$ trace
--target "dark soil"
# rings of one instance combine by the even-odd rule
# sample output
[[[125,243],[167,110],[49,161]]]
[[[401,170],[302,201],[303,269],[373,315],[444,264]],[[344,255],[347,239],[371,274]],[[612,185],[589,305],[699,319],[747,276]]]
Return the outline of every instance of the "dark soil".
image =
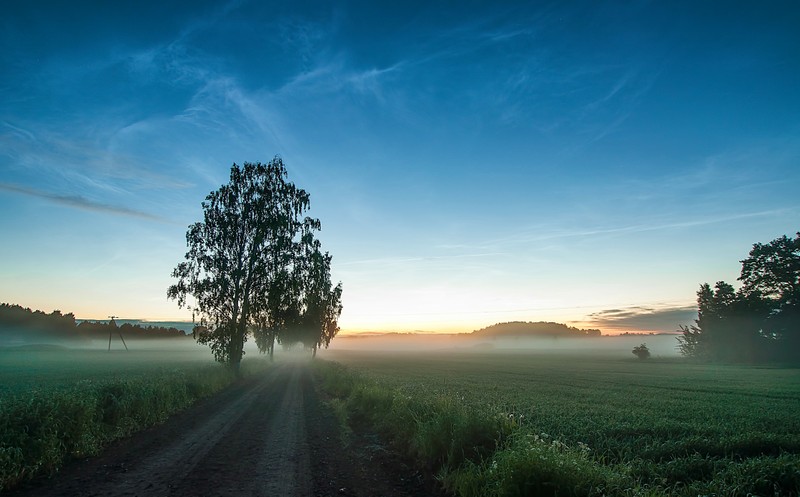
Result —
[[[433,481],[416,471],[386,447],[376,435],[359,429],[344,441],[337,419],[316,391],[308,365],[303,363],[284,363],[270,369],[262,375],[243,380],[173,417],[164,424],[113,444],[100,457],[69,463],[53,478],[35,480],[6,495],[21,497],[106,496],[279,496],[304,497],[352,496],[356,497],[389,496],[414,497],[442,495]]]

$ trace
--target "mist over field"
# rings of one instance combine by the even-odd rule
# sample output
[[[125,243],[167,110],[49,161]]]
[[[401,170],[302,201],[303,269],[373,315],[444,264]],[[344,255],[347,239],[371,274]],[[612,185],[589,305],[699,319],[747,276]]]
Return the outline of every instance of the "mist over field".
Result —
[[[27,329],[6,329],[0,336],[0,349],[51,350],[108,350],[125,352],[126,344],[129,351],[197,351],[211,359],[210,351],[206,345],[199,344],[189,337],[185,339],[177,338],[144,339],[133,337],[124,336],[125,341],[125,346],[116,333],[112,336],[110,346],[108,337],[95,339],[70,339],[48,336],[40,338],[30,337]]]
[[[136,319],[115,319],[116,325],[121,326],[128,324],[134,326],[147,327],[174,328],[182,331],[187,335],[191,334],[195,324],[190,321],[160,321]],[[78,323],[86,321],[90,322],[107,323],[111,321],[107,319],[103,320],[81,319],[75,319]]]
[[[504,326],[498,325],[470,333],[449,334],[437,333],[356,333],[339,335],[330,345],[329,350],[334,353],[338,351],[424,352],[430,351],[518,353],[534,352],[541,353],[573,353],[632,358],[631,349],[645,342],[653,357],[678,357],[676,334],[637,334],[603,335],[596,330],[597,335],[584,335],[588,330],[578,330],[551,323],[503,323],[507,325],[558,327],[556,331],[567,330],[576,336],[536,335],[526,335],[524,328],[519,335],[487,335],[480,332]],[[110,328],[110,344],[107,330],[89,337],[76,335],[70,339],[33,327],[3,325],[0,335],[0,348],[32,348],[36,349],[61,348],[96,350],[126,351],[119,333],[131,351],[167,351],[194,352],[210,355],[208,347],[197,343],[191,336],[193,323],[177,321],[146,321],[131,319],[116,319],[118,329]],[[125,326],[173,328],[188,334],[184,337],[166,338],[145,338],[125,332]],[[305,353],[300,346],[290,347],[277,346],[276,353],[296,355]],[[260,354],[251,336],[245,344],[245,353],[251,357]],[[76,322],[107,324],[110,320],[76,320]]]
[[[652,335],[614,335],[576,338],[512,337],[486,339],[463,334],[375,334],[366,336],[352,335],[339,336],[330,345],[330,352],[345,351],[418,352],[457,352],[472,351],[504,353],[526,353],[530,352],[559,354],[570,353],[591,354],[634,358],[631,352],[633,348],[645,342],[653,357],[680,357],[677,347],[677,335],[664,334]]]
[[[0,351],[63,351],[68,354],[72,352],[108,352],[117,358],[130,356],[136,360],[148,360],[147,353],[154,357],[159,357],[167,364],[174,359],[194,358],[212,362],[213,358],[208,346],[198,343],[189,336],[185,338],[170,338],[146,339],[124,336],[127,350],[117,334],[112,335],[110,347],[108,337],[101,339],[87,339],[79,340],[48,337],[44,339],[30,339],[21,334],[7,336],[0,334]],[[260,354],[254,342],[250,341],[244,345],[247,357],[256,357]],[[275,355],[296,355],[301,352],[296,347],[289,350],[278,348]],[[83,356],[81,360],[101,357],[105,355],[95,355],[93,356]],[[52,354],[40,359],[48,361],[53,359]]]
[[[555,322],[510,321],[491,325],[468,333],[443,334],[431,333],[361,333],[341,334],[329,344],[332,351],[354,350],[392,352],[451,352],[540,353],[574,353],[631,358],[632,348],[646,343],[652,357],[674,357],[678,355],[676,334],[638,334],[604,335],[600,329],[582,329]],[[210,352],[207,346],[197,343],[193,335],[194,323],[178,321],[148,321],[120,318],[95,321],[75,318],[72,314],[62,314],[59,310],[48,314],[4,303],[2,308],[4,317],[0,322],[0,347],[32,348],[41,350],[55,347],[94,350],[168,351],[206,353]],[[277,349],[279,354],[304,355],[302,344],[289,345],[286,341],[279,341]],[[251,357],[259,355],[252,333],[245,342],[244,353]]]
[[[324,358],[335,358],[337,353],[351,351],[369,351],[385,353],[424,353],[428,352],[447,353],[484,352],[499,354],[511,354],[528,353],[562,355],[567,354],[591,355],[635,359],[630,350],[645,342],[654,358],[678,358],[676,335],[610,336],[581,339],[547,338],[508,338],[492,340],[467,339],[460,335],[395,335],[389,334],[363,337],[355,336],[342,336],[333,341],[328,349],[323,349],[318,353]],[[172,352],[184,354],[190,353],[212,360],[208,346],[196,343],[193,339],[139,339],[126,337],[127,351],[136,353],[139,358],[143,352]],[[110,347],[107,339],[74,341],[68,340],[26,341],[22,339],[1,339],[0,349],[37,350],[70,350],[107,351]],[[300,356],[309,354],[298,346],[287,349],[279,346],[275,352],[276,356]],[[127,352],[118,336],[112,336],[110,353],[122,353]],[[254,342],[249,340],[245,345],[246,357],[256,357],[260,354]]]

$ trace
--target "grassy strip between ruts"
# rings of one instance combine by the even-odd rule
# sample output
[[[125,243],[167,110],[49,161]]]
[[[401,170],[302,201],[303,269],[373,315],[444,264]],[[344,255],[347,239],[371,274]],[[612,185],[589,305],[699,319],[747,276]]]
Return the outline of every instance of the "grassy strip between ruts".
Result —
[[[57,388],[49,387],[4,395],[0,400],[0,491],[37,476],[55,474],[66,460],[97,454],[108,443],[164,421],[171,415],[231,384],[237,378],[230,369],[222,365],[206,363],[202,365],[188,365],[170,370],[161,370],[105,379],[89,379],[79,381],[70,386]],[[260,360],[242,362],[242,372],[246,375],[263,369],[269,362]]]
[[[519,424],[515,417],[459,401],[455,396],[434,393],[411,395],[359,371],[354,371],[335,362],[317,361],[316,372],[323,389],[336,399],[335,406],[340,417],[368,423],[386,435],[405,453],[436,474],[447,491],[460,496],[577,496],[758,495],[795,495],[800,477],[796,457],[791,454],[744,459],[734,463],[691,454],[660,466],[658,470],[678,472],[683,484],[669,483],[662,473],[655,478],[643,477],[642,460],[621,460],[598,453],[579,443],[569,445],[551,436],[536,432],[531,426]],[[685,478],[698,471],[715,473],[713,478],[696,480]]]

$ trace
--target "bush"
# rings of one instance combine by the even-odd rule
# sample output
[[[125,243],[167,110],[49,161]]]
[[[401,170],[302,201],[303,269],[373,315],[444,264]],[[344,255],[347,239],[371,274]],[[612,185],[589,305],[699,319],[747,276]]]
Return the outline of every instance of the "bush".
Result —
[[[614,495],[622,495],[625,489],[631,488],[632,483],[623,472],[618,472],[617,468],[598,464],[592,459],[589,448],[584,445],[569,446],[544,434],[539,435],[518,429],[508,441],[489,458],[477,465],[469,461],[451,474],[446,482],[450,488],[455,490],[457,495],[467,497],[523,497],[531,495],[561,497],[572,496],[576,497]]]
[[[643,360],[650,358],[651,354],[645,343],[642,344],[633,348],[632,352],[638,359]]]

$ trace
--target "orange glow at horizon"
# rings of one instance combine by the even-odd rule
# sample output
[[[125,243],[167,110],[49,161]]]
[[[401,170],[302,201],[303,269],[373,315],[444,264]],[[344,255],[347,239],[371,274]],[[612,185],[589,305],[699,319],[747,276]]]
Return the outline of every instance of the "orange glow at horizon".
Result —
[[[525,298],[525,293],[514,288],[505,288],[501,291],[492,293],[488,301],[474,291],[438,287],[435,292],[433,288],[420,288],[417,295],[406,296],[406,300],[402,302],[400,292],[367,295],[354,290],[350,298],[345,294],[345,309],[339,321],[341,336],[377,333],[416,333],[449,334],[469,333],[498,323],[509,322],[554,322],[581,329],[600,329],[603,335],[613,335],[625,333],[675,332],[680,324],[688,324],[692,321],[675,321],[670,328],[649,326],[647,322],[615,322],[609,319],[594,319],[594,315],[611,308],[632,313],[642,312],[643,307],[650,307],[656,313],[665,309],[690,306],[679,302],[667,304],[612,305],[608,302],[588,302],[584,304],[563,305],[566,300],[555,294],[549,300]],[[122,319],[163,322],[192,322],[192,313],[159,295],[148,302],[120,300],[112,296],[101,295],[91,302],[82,301],[72,302],[62,296],[46,298],[41,293],[35,297],[10,303],[49,313],[58,308],[63,314],[72,313],[80,320],[106,320],[109,315],[118,315]],[[541,307],[530,307],[530,300],[535,300]],[[63,301],[58,307],[52,306],[51,301]],[[446,302],[440,298],[443,294],[451,297]]]

